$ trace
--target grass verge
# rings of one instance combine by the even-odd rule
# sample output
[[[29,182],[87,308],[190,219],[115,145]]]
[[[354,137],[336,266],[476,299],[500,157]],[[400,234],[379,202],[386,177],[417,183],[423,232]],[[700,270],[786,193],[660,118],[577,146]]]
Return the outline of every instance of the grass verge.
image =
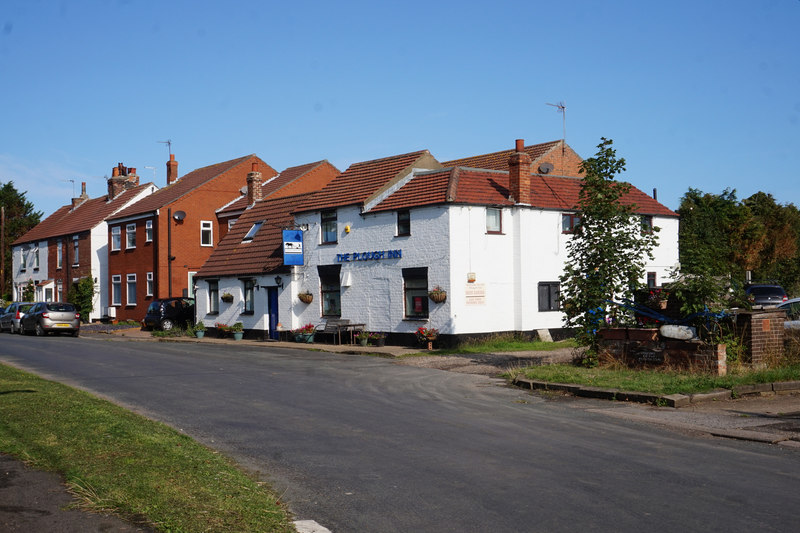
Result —
[[[800,364],[796,364],[760,370],[750,370],[741,368],[721,377],[708,374],[661,370],[642,371],[623,367],[605,367],[587,368],[574,365],[559,364],[520,369],[515,375],[521,375],[530,379],[561,383],[575,384],[628,391],[636,391],[663,395],[676,394],[687,394],[707,392],[716,389],[731,389],[736,386],[785,381],[800,380]]]
[[[516,334],[498,334],[462,342],[453,348],[437,349],[430,352],[426,351],[407,355],[403,357],[463,354],[478,354],[523,351],[549,351],[567,348],[573,348],[577,346],[573,339],[555,342],[531,341],[528,337]]]
[[[295,532],[287,512],[280,504],[276,495],[235,467],[229,460],[163,424],[152,421],[85,393],[0,364],[0,451],[14,455],[36,468],[62,473],[71,491],[81,500],[80,507],[92,511],[113,513],[135,523],[143,523],[162,531],[178,532],[225,531]]]

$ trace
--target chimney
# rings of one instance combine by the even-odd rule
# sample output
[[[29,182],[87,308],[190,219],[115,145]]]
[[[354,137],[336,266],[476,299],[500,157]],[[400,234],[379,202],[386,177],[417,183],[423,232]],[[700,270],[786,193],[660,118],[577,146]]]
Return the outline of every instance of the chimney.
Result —
[[[124,188],[128,189],[139,186],[139,177],[136,172],[136,168],[129,168],[129,172],[124,183]]]
[[[531,205],[531,182],[530,171],[532,162],[530,157],[524,150],[524,140],[517,139],[514,153],[509,157],[509,199],[519,204]]]
[[[122,192],[125,190],[125,184],[128,178],[127,175],[127,169],[120,163],[112,169],[112,177],[107,180],[108,192],[108,200],[112,200]]]
[[[253,205],[256,201],[260,201],[262,198],[261,179],[262,175],[258,170],[258,165],[256,161],[252,162],[251,171],[247,177],[247,203],[249,206]]]
[[[73,210],[89,198],[86,189],[86,182],[81,183],[82,190],[81,195],[76,198],[72,198],[71,204]]]
[[[176,181],[178,177],[178,163],[175,158],[174,154],[170,154],[170,159],[167,163],[167,185],[169,185]]]

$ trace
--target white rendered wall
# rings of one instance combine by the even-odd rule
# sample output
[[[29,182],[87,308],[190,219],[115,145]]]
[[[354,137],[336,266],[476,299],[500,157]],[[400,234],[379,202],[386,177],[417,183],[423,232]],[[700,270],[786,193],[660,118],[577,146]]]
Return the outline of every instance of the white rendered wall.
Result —
[[[22,296],[22,291],[29,280],[33,281],[35,287],[40,282],[48,279],[48,255],[47,240],[15,246],[12,249],[12,275],[14,290],[12,296],[15,300],[20,300]],[[25,266],[25,272],[21,271],[23,259],[23,247],[29,247],[27,264]],[[34,251],[37,246],[39,251],[39,264],[38,268],[34,268],[35,262],[35,256]],[[45,299],[40,297],[34,291],[34,299]]]

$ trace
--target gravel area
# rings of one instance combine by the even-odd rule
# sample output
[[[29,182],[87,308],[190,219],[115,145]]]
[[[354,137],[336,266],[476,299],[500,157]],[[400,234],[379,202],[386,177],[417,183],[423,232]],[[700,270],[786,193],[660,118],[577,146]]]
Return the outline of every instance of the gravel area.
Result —
[[[515,368],[548,364],[571,362],[576,354],[576,349],[570,348],[565,348],[556,350],[531,352],[532,351],[477,354],[436,355],[406,357],[396,360],[397,364],[430,368],[462,373],[492,376],[497,376]]]

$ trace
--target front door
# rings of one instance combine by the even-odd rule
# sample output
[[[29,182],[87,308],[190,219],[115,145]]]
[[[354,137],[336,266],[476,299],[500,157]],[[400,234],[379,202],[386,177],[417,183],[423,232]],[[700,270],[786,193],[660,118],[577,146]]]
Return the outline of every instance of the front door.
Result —
[[[275,340],[279,340],[279,333],[277,329],[278,321],[278,287],[267,287],[267,312],[269,319],[269,338]]]

